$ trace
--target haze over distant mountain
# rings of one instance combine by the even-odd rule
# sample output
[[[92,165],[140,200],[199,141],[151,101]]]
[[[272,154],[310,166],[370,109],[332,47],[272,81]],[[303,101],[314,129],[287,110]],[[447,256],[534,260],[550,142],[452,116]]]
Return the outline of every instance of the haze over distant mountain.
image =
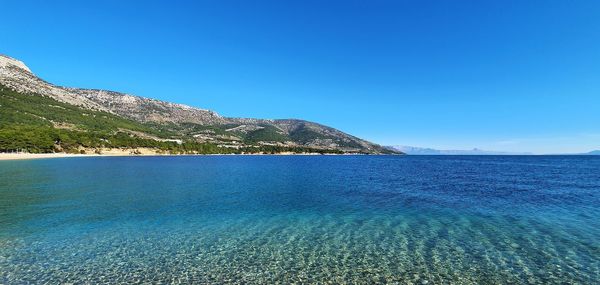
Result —
[[[586,152],[588,153],[583,153],[583,155],[600,155],[600,150],[593,150],[595,151]]]
[[[409,146],[396,145],[394,146],[387,146],[387,148],[405,153],[411,155],[529,155],[532,153],[517,153],[511,152],[491,151],[483,150],[475,148],[471,150],[439,150],[430,148],[426,148]]]
[[[264,119],[223,117],[214,111],[111,91],[92,89],[84,89],[56,86],[37,77],[23,62],[0,54],[0,82],[2,113],[0,119],[0,129],[4,134],[4,141],[0,132],[0,151],[5,151],[15,148],[35,149],[41,151],[48,151],[48,141],[54,141],[56,149],[62,149],[69,140],[71,147],[99,147],[105,145],[115,146],[115,140],[130,146],[153,146],[153,141],[157,143],[176,142],[190,145],[211,144],[222,150],[229,149],[244,149],[248,151],[270,147],[271,151],[312,151],[377,154],[382,153],[399,153],[335,129],[317,123],[296,119]],[[163,147],[172,147],[182,151],[189,151],[186,147],[160,145]],[[39,148],[41,141],[46,147]],[[97,118],[90,121],[89,117]]]

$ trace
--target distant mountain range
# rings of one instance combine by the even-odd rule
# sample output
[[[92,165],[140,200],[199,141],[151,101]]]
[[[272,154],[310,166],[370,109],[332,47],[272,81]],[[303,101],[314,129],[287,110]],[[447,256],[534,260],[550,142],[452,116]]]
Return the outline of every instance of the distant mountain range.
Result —
[[[471,150],[440,150],[436,149],[408,146],[397,145],[393,146],[387,146],[387,148],[405,153],[411,155],[531,155],[531,153],[523,152],[511,152],[491,151],[483,150],[475,148]]]
[[[263,153],[300,152],[388,154],[401,154],[398,150],[389,149],[345,133],[339,130],[313,122],[295,119],[264,119],[223,117],[214,111],[111,91],[57,86],[40,79],[22,62],[0,54],[0,152],[18,149],[34,152],[71,151],[95,148],[129,147],[145,147],[180,153]]]
[[[595,151],[591,151],[586,153],[582,153],[581,155],[600,155],[600,150],[593,150]]]

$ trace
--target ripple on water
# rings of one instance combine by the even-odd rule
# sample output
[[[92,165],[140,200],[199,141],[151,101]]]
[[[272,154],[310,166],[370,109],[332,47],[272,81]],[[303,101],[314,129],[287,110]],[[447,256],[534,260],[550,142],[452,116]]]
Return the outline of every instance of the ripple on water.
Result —
[[[380,283],[427,284],[451,283],[470,284],[495,283],[524,283],[545,284],[550,283],[589,284],[598,278],[598,260],[589,259],[598,255],[598,248],[565,239],[565,233],[531,221],[521,221],[516,226],[511,220],[447,215],[433,217],[423,214],[391,216],[357,216],[286,215],[261,218],[241,218],[223,225],[203,225],[200,221],[188,224],[186,231],[178,225],[164,225],[163,231],[157,232],[155,228],[123,227],[116,231],[94,231],[79,237],[60,235],[39,241],[19,240],[3,240],[1,264],[5,283],[121,282],[126,283],[139,281],[201,283],[306,283],[331,281],[337,283]],[[544,233],[524,236],[522,231],[505,230],[514,227],[526,227]]]
[[[296,284],[319,283],[359,284],[596,284],[600,279],[600,206],[600,160],[577,158],[507,157],[195,157],[191,158],[116,158],[33,161],[0,164],[0,284],[125,283]]]

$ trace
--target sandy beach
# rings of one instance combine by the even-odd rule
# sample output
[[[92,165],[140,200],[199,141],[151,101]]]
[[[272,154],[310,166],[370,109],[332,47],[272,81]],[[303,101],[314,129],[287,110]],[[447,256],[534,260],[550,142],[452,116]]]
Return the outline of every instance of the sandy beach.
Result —
[[[121,156],[129,156],[133,157],[146,156],[186,156],[209,155],[312,155],[341,155],[339,154],[331,154],[309,153],[301,153],[285,152],[273,154],[252,153],[242,154],[173,154],[159,153],[153,149],[139,148],[135,153],[133,149],[106,149],[102,150],[101,154],[97,154],[92,151],[85,154],[54,153],[41,153],[37,154],[31,153],[0,153],[0,161],[7,160],[17,160],[40,159],[59,158],[82,157],[98,157]],[[346,155],[357,155],[355,154],[343,154]]]
[[[3,160],[13,160],[36,159],[50,158],[71,157],[80,157],[89,156],[91,155],[81,154],[77,154],[55,153],[45,153],[41,154],[21,153],[0,153],[0,161]]]
[[[84,149],[86,153],[84,154],[55,153],[41,153],[37,154],[31,153],[0,153],[0,160],[15,160],[36,159],[57,158],[80,157],[89,157],[112,156],[146,156],[167,155],[158,153],[153,149],[142,148],[134,149],[120,149],[114,148],[112,149],[101,149],[101,154],[95,153],[95,149]]]

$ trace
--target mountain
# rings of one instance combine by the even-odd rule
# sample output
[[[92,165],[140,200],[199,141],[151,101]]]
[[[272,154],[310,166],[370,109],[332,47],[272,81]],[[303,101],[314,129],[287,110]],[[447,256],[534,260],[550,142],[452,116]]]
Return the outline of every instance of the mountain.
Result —
[[[591,151],[583,154],[584,155],[600,155],[600,150],[593,150],[595,151]]]
[[[174,103],[106,90],[72,88],[53,85],[36,76],[23,62],[0,54],[0,81],[2,112],[0,119],[0,151],[17,147],[35,151],[48,151],[48,142],[52,139],[45,139],[44,148],[37,148],[38,142],[30,140],[36,137],[37,132],[46,133],[54,139],[53,151],[61,150],[67,140],[71,143],[69,148],[117,147],[113,141],[121,141],[120,147],[138,147],[142,146],[175,149],[182,152],[194,151],[201,146],[213,146],[213,152],[317,152],[391,154],[399,153],[327,126],[312,122],[294,119],[277,119],[229,118],[212,111]],[[24,128],[30,128],[27,138],[22,136]],[[86,137],[82,140],[71,140],[66,137]],[[126,137],[131,139],[129,144],[121,140]],[[10,142],[16,138],[22,143]]]
[[[532,153],[517,153],[511,152],[489,151],[483,150],[475,148],[471,150],[439,150],[430,148],[426,148],[407,146],[395,145],[397,146],[387,146],[387,148],[405,153],[411,155],[529,155]]]

